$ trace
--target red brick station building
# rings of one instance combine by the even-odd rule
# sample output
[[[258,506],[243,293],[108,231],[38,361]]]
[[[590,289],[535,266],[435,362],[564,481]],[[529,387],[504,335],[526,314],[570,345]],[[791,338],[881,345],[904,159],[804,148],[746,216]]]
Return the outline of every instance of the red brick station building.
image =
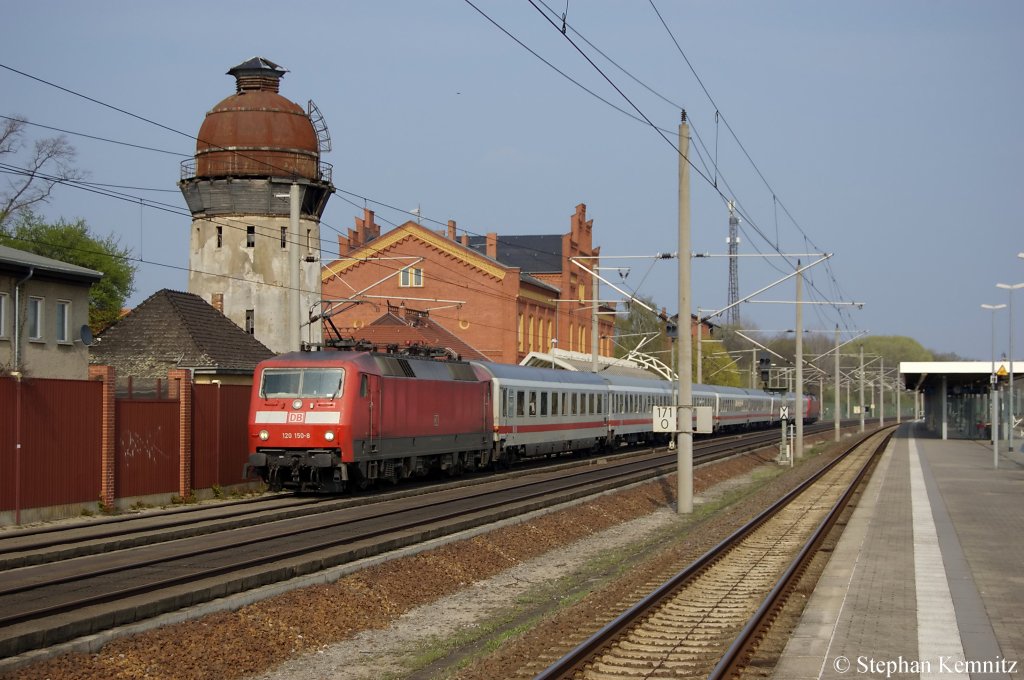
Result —
[[[339,237],[339,258],[322,266],[322,298],[334,301],[331,321],[339,334],[382,344],[431,338],[444,344],[446,332],[457,338],[450,342],[463,358],[486,359],[504,363],[518,363],[531,352],[550,352],[553,348],[590,354],[592,343],[592,276],[571,261],[574,257],[597,257],[601,249],[593,245],[593,221],[586,218],[586,206],[580,203],[570,218],[569,231],[565,234],[513,236],[459,234],[454,221],[449,222],[446,230],[434,231],[410,220],[382,235],[371,211],[367,210],[346,237]],[[613,314],[599,314],[599,355],[612,355]],[[335,332],[329,323],[323,324],[326,337]],[[598,260],[582,260],[590,269]],[[614,309],[602,305],[600,312],[610,312]]]

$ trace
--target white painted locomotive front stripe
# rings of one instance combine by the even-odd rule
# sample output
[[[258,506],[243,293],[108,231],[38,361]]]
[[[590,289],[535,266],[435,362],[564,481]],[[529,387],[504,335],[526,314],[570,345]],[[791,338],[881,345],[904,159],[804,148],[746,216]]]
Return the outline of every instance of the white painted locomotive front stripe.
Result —
[[[267,424],[340,424],[340,413],[328,411],[282,411],[256,411],[254,423]]]

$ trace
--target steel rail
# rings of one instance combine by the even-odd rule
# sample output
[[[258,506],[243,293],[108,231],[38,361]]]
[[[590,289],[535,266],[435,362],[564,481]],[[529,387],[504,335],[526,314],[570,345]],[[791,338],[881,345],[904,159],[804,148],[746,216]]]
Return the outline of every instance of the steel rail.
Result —
[[[373,519],[411,514],[420,515],[431,508],[441,508],[446,505],[460,505],[500,493],[505,495],[543,484],[549,488],[504,499],[474,503],[471,513],[460,507],[428,517],[421,516],[401,524],[345,537],[316,542],[299,547],[198,570],[186,574],[102,593],[97,593],[33,610],[0,615],[0,627],[10,626],[94,605],[110,603],[129,597],[306,555],[381,536],[498,508],[519,504],[554,494],[562,494],[604,484],[618,477],[631,478],[640,477],[670,466],[671,462],[661,457],[642,461],[624,461],[616,466],[583,469],[570,475],[539,481],[527,481],[497,490],[486,490],[452,499],[442,499],[375,515]],[[172,558],[156,557],[34,583],[0,587],[0,596],[4,596],[131,571],[157,565],[168,565],[195,557],[208,556],[242,548],[365,522],[368,517],[316,525],[297,530],[284,528],[277,532],[223,545],[175,553]]]
[[[652,592],[643,598],[535,677],[535,680],[552,680],[571,676],[578,671],[591,659],[593,655],[658,604],[717,560],[817,481],[863,443],[877,432],[868,432],[851,441],[846,449],[831,462],[771,505]]]
[[[216,505],[177,509],[157,514],[137,515],[105,519],[87,524],[47,527],[26,531],[17,531],[0,534],[0,572],[9,569],[55,562],[61,560],[219,532],[236,528],[330,511],[332,505],[338,505],[339,509],[392,500],[394,496],[383,497],[363,496],[296,498],[290,494],[268,498],[245,499]],[[737,436],[718,437],[704,441],[698,448],[702,451],[749,449],[771,441],[773,435],[760,432]],[[406,496],[429,493],[446,484],[442,483],[410,487],[395,493]],[[638,449],[606,454],[617,457],[636,455]],[[487,477],[478,477],[468,484],[482,484],[493,480]],[[37,535],[42,540],[17,545],[18,541],[30,540]],[[711,455],[702,455],[700,461],[715,460]],[[174,532],[165,530],[188,527],[186,531]],[[543,467],[539,465],[524,469],[534,471]],[[125,541],[100,541],[124,537]],[[134,526],[143,522],[151,524],[141,528]],[[41,552],[48,548],[62,548],[51,552]],[[194,517],[198,513],[206,513],[208,517]],[[243,518],[235,524],[230,521]]]
[[[786,601],[812,558],[858,489],[878,455],[885,449],[892,437],[897,426],[892,426],[891,430],[875,448],[870,457],[843,494],[835,503],[754,614],[709,675],[707,680],[720,680],[738,675],[741,669],[749,660],[749,656],[758,643],[758,635],[771,626],[770,615]]]

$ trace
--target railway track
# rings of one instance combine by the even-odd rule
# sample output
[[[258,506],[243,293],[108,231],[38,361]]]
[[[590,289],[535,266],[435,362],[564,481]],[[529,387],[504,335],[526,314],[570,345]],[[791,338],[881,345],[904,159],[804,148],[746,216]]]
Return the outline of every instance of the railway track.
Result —
[[[275,498],[283,506],[275,509],[253,503],[246,513],[240,507],[216,509],[219,516],[174,513],[137,524],[132,522],[104,523],[82,537],[77,530],[62,538],[57,531],[33,532],[14,541],[0,541],[4,564],[19,564],[4,569],[0,589],[0,655],[7,657],[235,593],[351,562],[360,558],[491,523],[520,514],[654,477],[674,469],[674,453],[655,452],[647,454],[588,460],[571,467],[500,478],[492,476],[467,485],[398,494],[370,502],[363,499],[320,501],[299,498],[294,506]],[[737,443],[708,440],[698,455],[710,458],[726,455],[722,447],[735,449]],[[764,440],[747,438],[747,448],[775,440],[769,432]],[[25,547],[33,540],[38,541],[36,550]]]
[[[616,680],[639,678],[723,678],[737,675],[776,608],[780,606],[802,568],[826,534],[876,457],[889,440],[892,427],[867,436],[831,464],[647,596],[536,677],[540,679],[569,678]]]
[[[457,485],[471,485],[489,482],[496,477],[488,473],[476,473],[456,482],[420,482],[404,485],[396,490],[374,492],[353,496],[331,497],[306,497],[287,494],[225,502],[212,505],[189,506],[151,513],[143,513],[23,529],[13,529],[0,532],[0,571],[69,559],[236,529],[242,527],[289,519],[427,493]],[[695,447],[698,463],[772,444],[779,436],[766,432],[715,438],[698,442]],[[552,465],[550,460],[541,460],[512,472],[498,473],[509,477],[535,473],[539,468]],[[592,465],[592,458],[558,463],[560,469]],[[644,454],[648,451],[626,451],[606,456],[609,460]],[[809,426],[809,434],[815,427],[826,429],[821,425]],[[667,462],[672,454],[662,451]]]

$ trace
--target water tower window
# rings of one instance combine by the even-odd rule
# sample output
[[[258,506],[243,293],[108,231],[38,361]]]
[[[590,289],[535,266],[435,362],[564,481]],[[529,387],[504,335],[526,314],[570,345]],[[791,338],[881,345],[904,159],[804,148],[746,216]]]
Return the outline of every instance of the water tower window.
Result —
[[[254,309],[247,309],[245,313],[245,330],[248,334],[253,335],[254,333]]]
[[[247,228],[247,234],[246,247],[250,248],[254,247],[255,243],[255,226],[249,225]]]
[[[280,247],[283,249],[287,248],[287,227],[283,226],[280,229]]]
[[[216,236],[217,238],[216,243],[216,247],[220,249],[223,245],[223,226],[216,226]]]

